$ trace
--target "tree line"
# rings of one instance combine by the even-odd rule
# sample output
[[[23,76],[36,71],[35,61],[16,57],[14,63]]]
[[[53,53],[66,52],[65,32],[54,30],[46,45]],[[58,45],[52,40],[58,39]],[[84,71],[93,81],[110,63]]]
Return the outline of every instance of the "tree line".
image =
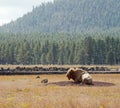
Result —
[[[57,33],[59,34],[42,34],[38,33],[38,34],[12,34],[0,34],[0,64],[112,64],[110,65],[116,64],[120,64],[120,38],[118,37],[108,36],[104,36],[104,35],[100,37],[94,36],[87,36],[89,35],[84,36],[78,35],[63,34]]]
[[[3,25],[5,26],[0,27],[0,32],[6,32],[19,33],[44,32],[55,32],[53,33],[60,32],[70,32],[75,33],[89,31],[98,31],[112,29],[110,28],[119,29],[120,31],[120,1],[118,0],[54,0],[54,2],[49,2],[44,4],[44,3],[37,7],[33,8],[32,12],[29,12],[24,15],[24,16],[19,18],[15,21],[11,21],[11,23],[9,24]]]

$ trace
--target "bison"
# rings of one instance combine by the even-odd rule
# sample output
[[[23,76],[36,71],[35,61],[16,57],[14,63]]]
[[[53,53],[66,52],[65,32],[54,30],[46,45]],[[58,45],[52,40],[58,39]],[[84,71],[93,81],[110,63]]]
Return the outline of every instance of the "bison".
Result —
[[[66,75],[69,80],[72,79],[73,80],[77,83],[79,83],[91,85],[94,84],[92,82],[92,78],[90,74],[86,71],[82,69],[76,68],[77,69],[73,68],[71,68],[67,71]]]

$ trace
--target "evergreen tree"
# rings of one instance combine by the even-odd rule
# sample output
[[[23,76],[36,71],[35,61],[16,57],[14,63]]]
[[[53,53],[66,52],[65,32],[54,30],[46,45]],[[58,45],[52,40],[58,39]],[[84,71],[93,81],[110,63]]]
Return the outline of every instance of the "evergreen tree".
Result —
[[[114,63],[114,53],[111,51],[110,50],[107,54],[106,61],[107,64],[113,65]]]

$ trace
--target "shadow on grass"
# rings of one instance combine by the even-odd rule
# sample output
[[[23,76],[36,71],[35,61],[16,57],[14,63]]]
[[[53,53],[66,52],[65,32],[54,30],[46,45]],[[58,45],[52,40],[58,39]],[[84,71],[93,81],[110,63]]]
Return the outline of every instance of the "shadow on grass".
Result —
[[[49,85],[54,84],[60,86],[87,86],[100,87],[104,87],[115,86],[115,84],[113,83],[105,82],[97,81],[93,81],[93,85],[84,85],[77,83],[76,83],[72,81],[62,81],[58,82],[53,82],[46,84]]]

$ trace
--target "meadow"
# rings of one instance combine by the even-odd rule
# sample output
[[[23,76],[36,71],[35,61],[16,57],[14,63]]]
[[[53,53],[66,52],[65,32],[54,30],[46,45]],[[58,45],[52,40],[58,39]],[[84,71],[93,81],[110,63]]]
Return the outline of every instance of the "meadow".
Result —
[[[19,75],[10,76],[0,76],[0,108],[119,108],[120,104],[120,74],[92,74],[93,79],[95,84],[90,86],[86,85],[76,84],[71,80],[70,81],[67,79],[65,74],[61,74],[63,75],[38,75],[41,77],[37,79],[36,78],[37,75],[24,75],[18,76]],[[49,82],[46,84],[42,84],[40,80],[47,78]]]

